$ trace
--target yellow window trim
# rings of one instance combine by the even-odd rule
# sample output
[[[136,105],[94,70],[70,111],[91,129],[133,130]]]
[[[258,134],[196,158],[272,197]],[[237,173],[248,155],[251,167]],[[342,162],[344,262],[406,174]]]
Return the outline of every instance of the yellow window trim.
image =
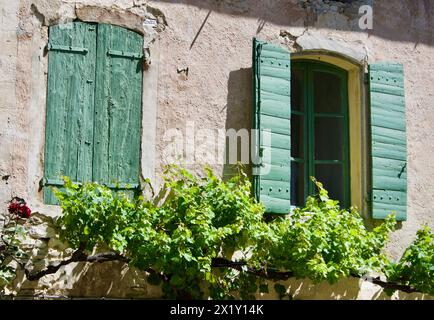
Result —
[[[334,65],[348,71],[348,84],[350,141],[350,176],[351,202],[352,206],[357,207],[363,213],[367,212],[365,197],[367,191],[366,186],[367,173],[366,166],[365,148],[366,144],[364,138],[366,129],[364,125],[365,121],[365,111],[362,107],[364,104],[363,90],[364,74],[364,70],[363,66],[335,53],[302,52],[304,53],[295,53],[291,55],[291,60],[309,60],[320,61]]]

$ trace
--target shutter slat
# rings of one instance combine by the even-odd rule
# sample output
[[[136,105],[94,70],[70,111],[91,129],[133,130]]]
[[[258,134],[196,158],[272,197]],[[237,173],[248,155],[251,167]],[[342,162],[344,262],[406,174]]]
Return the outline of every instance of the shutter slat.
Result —
[[[267,93],[273,96],[273,98],[279,101],[285,102],[289,96],[290,92],[288,88],[288,82],[277,80],[275,81],[267,80],[262,83],[261,90],[262,92]]]
[[[280,199],[273,197],[272,197],[265,195],[261,195],[260,201],[266,206],[266,210],[268,213],[279,214],[285,214],[289,213],[290,209],[288,209],[288,204],[290,204],[290,201],[285,199]]]
[[[288,158],[288,153],[290,154],[290,150],[281,148],[276,148],[268,147],[261,145],[260,148],[262,151],[262,163],[264,164],[277,165],[290,166],[290,160],[291,160],[290,156]]]
[[[279,117],[276,117],[265,115],[261,113],[261,127],[264,129],[270,129],[272,133],[275,133],[285,135],[289,135],[288,130],[290,127],[291,122],[290,119],[283,119]]]
[[[262,137],[261,141],[261,145],[265,147],[270,147],[283,149],[290,150],[291,148],[291,138],[290,136],[276,133],[271,133],[271,139],[268,139],[269,141],[263,138],[264,134],[261,130],[261,137]]]
[[[278,81],[282,81],[283,83],[288,82],[286,70],[281,70],[281,66],[275,67],[271,66],[261,65],[261,77],[263,77],[263,81],[272,81],[270,82]]]
[[[254,186],[255,196],[265,205],[267,213],[280,214],[289,214],[291,206],[290,196],[291,158],[291,115],[290,92],[291,85],[290,56],[289,52],[285,49],[275,45],[260,41],[255,39],[253,59],[255,92],[254,115],[254,129],[260,129],[261,133],[256,145],[257,151],[261,156],[262,166],[258,166],[259,174],[256,170],[253,182]]]
[[[397,220],[402,221],[407,219],[407,153],[405,108],[404,89],[404,74],[402,64],[380,63],[378,64],[370,65],[370,86],[372,150],[372,202],[373,218],[382,220],[392,213],[396,214]]]
[[[386,192],[376,191],[374,197],[376,201],[378,197],[382,202],[384,204],[391,204],[397,206],[404,206],[407,204],[406,197],[406,193],[402,191],[388,191]]]
[[[382,127],[376,126],[372,126],[371,131],[372,131],[372,135],[376,137],[374,143],[378,142],[379,143],[389,144],[393,146],[393,145],[397,145],[401,146],[406,147],[406,135],[403,131],[398,131]]]
[[[386,110],[382,110],[382,112],[374,112],[373,115],[373,125],[376,126],[399,131],[402,132],[405,130],[405,123],[404,123],[398,118],[390,118],[390,111]],[[397,113],[396,111],[396,114],[401,116],[402,117],[405,115],[402,113]]]
[[[403,112],[399,105],[405,102],[404,100],[405,100],[403,96],[400,96],[381,93],[375,92],[371,92],[371,96],[373,96],[374,100],[372,101],[372,105],[376,107],[382,106],[385,108],[400,112]]]
[[[261,105],[261,114],[272,116],[280,117],[288,119],[291,117],[291,112],[290,108],[288,111],[287,103],[280,100],[273,99],[272,95],[268,95],[264,93],[262,94]]]
[[[261,195],[263,195],[274,198],[279,199],[286,200],[290,200],[290,190],[288,187],[288,182],[286,181],[279,181],[262,179],[261,182]]]
[[[109,95],[110,75],[107,71],[109,68],[109,61],[106,57],[106,53],[109,49],[109,44],[110,34],[109,29],[98,25],[98,38],[97,67],[98,73],[96,79],[95,108],[95,115],[94,160],[93,175],[94,181],[102,183],[109,183],[109,164],[108,160],[109,156],[109,111],[111,99]]]
[[[396,169],[391,168],[393,169],[383,168],[385,169],[374,168],[373,171],[374,174],[386,177],[395,177],[396,175]],[[404,171],[402,174],[402,175],[405,179],[407,176],[406,172]]]
[[[405,161],[406,160],[405,155],[406,157],[406,150],[405,146],[386,144],[387,143],[376,142],[373,146],[373,151],[372,149],[373,157],[382,158],[387,158],[393,160]]]
[[[270,163],[269,168],[269,172],[265,174],[265,173],[261,176],[261,180],[278,181],[283,181],[287,183],[290,182],[290,177],[289,173],[291,168],[289,167],[291,166],[279,165],[271,165]]]

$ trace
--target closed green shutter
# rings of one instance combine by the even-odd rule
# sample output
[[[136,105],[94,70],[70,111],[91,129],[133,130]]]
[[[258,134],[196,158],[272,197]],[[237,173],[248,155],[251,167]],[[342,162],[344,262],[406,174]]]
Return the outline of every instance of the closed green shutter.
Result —
[[[372,189],[371,196],[373,215],[374,219],[384,219],[390,214],[395,213],[398,221],[403,221],[407,220],[407,158],[406,127],[403,66],[399,64],[385,63],[371,64],[369,70],[370,84],[372,163]]]
[[[58,204],[50,188],[63,186],[62,176],[67,176],[76,182],[97,181],[115,189],[137,188],[139,184],[141,124],[142,70],[141,63],[143,39],[139,34],[123,28],[106,25],[77,22],[50,27],[48,82],[44,185],[44,201],[48,204]]]
[[[92,180],[93,122],[95,60],[96,48],[96,26],[78,22],[66,25],[50,27],[48,78],[47,112],[46,119],[45,170],[44,177],[46,188],[44,188],[44,198],[46,203],[53,204],[57,202],[50,187],[62,185],[61,176],[69,176],[72,180],[82,182]]]
[[[289,214],[291,206],[290,192],[291,182],[291,103],[290,96],[291,82],[290,54],[287,50],[278,46],[264,42],[255,39],[253,47],[254,103],[254,113],[253,128],[258,130],[255,140],[255,152],[259,158],[253,169],[253,187],[256,198],[265,205],[267,213],[280,214]]]
[[[93,176],[94,180],[115,187],[116,184],[121,184],[119,188],[137,188],[139,181],[140,141],[141,133],[142,63],[143,38],[138,34],[123,28],[104,24],[100,24],[98,28],[98,42],[96,92],[95,107],[95,138]]]

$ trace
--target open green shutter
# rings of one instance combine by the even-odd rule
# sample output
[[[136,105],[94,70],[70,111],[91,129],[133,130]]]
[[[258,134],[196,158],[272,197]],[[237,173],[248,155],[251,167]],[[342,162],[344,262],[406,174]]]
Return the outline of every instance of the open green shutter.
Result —
[[[403,221],[407,219],[407,158],[406,127],[403,66],[399,64],[387,63],[369,65],[371,116],[372,168],[372,189],[371,196],[373,215],[374,219],[384,219],[390,214],[395,213],[398,221]]]
[[[72,180],[82,182],[92,180],[93,123],[95,58],[96,48],[96,26],[78,22],[60,26],[53,26],[49,28],[50,38],[48,46],[49,53],[48,74],[48,84],[47,101],[44,182],[44,201],[48,204],[56,204],[57,200],[53,194],[51,187],[63,185],[62,176],[69,176]]]
[[[142,36],[132,31],[120,27],[103,24],[98,24],[97,75],[96,80],[95,119],[95,139],[93,169],[93,176],[94,180],[114,188],[124,189],[135,188],[139,187],[139,172],[141,129],[142,67],[143,41]]]
[[[254,103],[254,113],[253,128],[258,130],[255,139],[255,151],[257,156],[254,160],[253,177],[253,187],[256,198],[265,205],[267,213],[280,214],[289,214],[291,207],[290,194],[291,178],[291,102],[290,97],[291,81],[290,55],[289,51],[279,46],[254,39],[253,47]]]

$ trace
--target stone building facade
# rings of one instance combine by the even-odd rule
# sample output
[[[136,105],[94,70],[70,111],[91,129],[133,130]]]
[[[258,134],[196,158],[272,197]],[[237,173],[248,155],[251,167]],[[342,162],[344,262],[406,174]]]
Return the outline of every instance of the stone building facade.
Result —
[[[28,246],[34,246],[34,257],[42,266],[68,253],[56,236],[51,224],[60,211],[58,206],[45,204],[43,192],[48,75],[49,27],[76,22],[103,23],[131,30],[143,36],[143,73],[140,136],[140,176],[151,179],[158,187],[164,165],[168,162],[166,153],[176,132],[187,136],[196,131],[194,146],[201,144],[199,134],[218,137],[219,130],[252,128],[254,97],[252,58],[252,39],[257,38],[279,46],[291,53],[291,60],[322,61],[339,67],[348,73],[350,121],[351,204],[359,207],[368,225],[374,224],[368,198],[370,187],[370,161],[369,90],[364,78],[370,64],[385,61],[401,63],[404,69],[407,159],[407,194],[406,217],[392,237],[388,249],[389,255],[398,259],[415,236],[415,232],[425,223],[434,228],[434,163],[430,160],[434,152],[434,114],[431,109],[434,103],[434,2],[430,0],[349,1],[291,0],[262,1],[258,0],[163,0],[157,1],[135,0],[1,0],[0,99],[0,201],[5,209],[11,197],[18,196],[25,199],[34,212]],[[10,292],[23,295],[50,295],[92,297],[160,297],[159,288],[150,287],[137,272],[117,263],[97,265],[73,264],[35,283],[27,281],[20,274]],[[296,298],[385,298],[380,289],[371,283],[350,279],[333,286],[323,285],[315,286],[305,281],[288,281],[288,288]],[[217,145],[212,143],[201,147],[215,149],[218,156],[195,154],[192,161],[186,161],[189,168],[198,173],[208,162],[220,176],[231,175],[231,167],[219,156]],[[362,5],[371,6],[373,15],[373,27],[362,29],[360,23],[363,14],[358,11]],[[400,295],[405,298],[421,298],[421,295]],[[179,146],[186,152],[188,141]]]

